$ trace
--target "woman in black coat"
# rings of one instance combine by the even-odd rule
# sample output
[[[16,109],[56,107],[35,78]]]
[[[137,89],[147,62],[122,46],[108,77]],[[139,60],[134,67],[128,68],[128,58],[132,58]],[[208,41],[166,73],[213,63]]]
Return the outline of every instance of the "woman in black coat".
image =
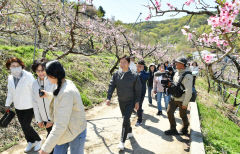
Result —
[[[149,68],[149,72],[150,76],[147,82],[148,90],[148,95],[149,105],[152,105],[152,98],[151,94],[153,87],[153,82],[154,74],[157,70],[155,64],[151,63],[153,64],[150,64]]]

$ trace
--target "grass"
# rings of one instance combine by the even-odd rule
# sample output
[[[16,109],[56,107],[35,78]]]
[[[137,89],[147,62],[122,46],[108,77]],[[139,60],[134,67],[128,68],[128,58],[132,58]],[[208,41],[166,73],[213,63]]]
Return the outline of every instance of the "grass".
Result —
[[[4,145],[1,146],[3,147],[0,147],[0,152],[2,152],[12,147],[13,146],[18,144],[19,140],[20,139],[13,138],[15,139],[11,142],[7,143]]]
[[[201,124],[204,137],[205,149],[207,153],[223,153],[221,152],[228,153],[240,153],[240,147],[239,149],[240,141],[240,129],[236,124],[225,117],[213,107],[209,107],[199,102],[198,101],[199,113],[200,111]]]
[[[216,105],[220,105],[219,98],[219,97],[216,92],[213,92],[207,93],[207,84],[205,80],[201,78],[199,78],[196,83],[196,85],[199,95],[197,99],[197,102],[199,110],[201,122],[201,125],[204,138],[204,142],[206,153],[212,154],[219,153],[235,154],[240,153],[240,127],[230,120],[222,114],[221,114],[220,110],[225,110],[222,108],[216,108]]]

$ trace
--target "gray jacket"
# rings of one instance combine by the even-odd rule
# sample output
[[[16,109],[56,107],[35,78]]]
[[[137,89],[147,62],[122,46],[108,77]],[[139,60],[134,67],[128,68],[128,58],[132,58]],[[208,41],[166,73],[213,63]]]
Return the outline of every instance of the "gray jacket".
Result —
[[[188,106],[188,105],[192,96],[192,92],[193,80],[193,76],[191,74],[187,74],[183,79],[182,84],[184,85],[185,89],[185,93],[179,98],[174,98],[175,102],[176,101],[184,102],[183,103],[184,106]],[[174,76],[174,82],[176,83],[178,82],[180,77],[182,76],[184,72],[189,71],[191,71],[187,68],[183,70],[178,70]]]
[[[114,73],[109,85],[109,87],[107,99],[110,100],[115,89],[116,87],[117,91],[118,99],[120,102],[125,102],[134,101],[134,103],[139,102],[141,97],[141,91],[142,87],[140,79],[138,75],[130,70],[127,72],[118,71]]]

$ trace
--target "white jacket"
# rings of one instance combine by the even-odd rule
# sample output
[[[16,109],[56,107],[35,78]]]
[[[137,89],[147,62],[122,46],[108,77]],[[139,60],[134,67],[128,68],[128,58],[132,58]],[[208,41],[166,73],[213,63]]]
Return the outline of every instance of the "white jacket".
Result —
[[[41,122],[46,122],[51,121],[49,110],[50,102],[52,102],[48,99],[44,98],[40,98],[39,93],[40,85],[41,87],[40,80],[38,79],[34,81],[32,89],[33,108],[34,110],[35,118],[38,123]],[[46,77],[44,80],[44,90],[48,92],[53,92],[55,88],[55,85],[50,83],[50,82]]]
[[[191,66],[190,69],[192,72],[193,77],[194,76],[198,76],[199,70],[199,69],[200,68]]]
[[[24,70],[22,76],[19,81],[16,88],[15,89],[14,79],[12,75],[9,75],[8,80],[8,84],[7,89],[8,87],[8,92],[5,106],[9,106],[13,103],[14,103],[14,107],[19,110],[24,110],[28,109],[33,108],[32,101],[32,85],[34,81],[34,78],[32,74],[31,73]]]
[[[61,90],[57,96],[54,96],[54,100],[50,105],[50,114],[54,122],[53,127],[49,135],[43,145],[41,149],[46,152],[50,153],[56,145],[61,145],[72,141],[81,133],[85,130],[87,125],[83,103],[80,94],[78,90],[72,81],[68,80],[66,80],[66,82],[62,84]],[[48,93],[50,101],[53,96],[52,93]]]

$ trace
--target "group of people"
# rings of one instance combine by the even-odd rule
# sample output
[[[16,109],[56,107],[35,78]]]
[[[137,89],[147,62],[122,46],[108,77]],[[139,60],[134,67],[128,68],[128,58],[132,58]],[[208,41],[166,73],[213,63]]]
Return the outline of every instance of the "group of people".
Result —
[[[137,115],[138,119],[135,125],[137,127],[142,125],[143,115],[143,109],[142,107],[146,92],[148,89],[148,96],[149,106],[152,106],[153,102],[153,98],[155,98],[157,102],[157,109],[158,107],[157,115],[162,115],[162,106],[161,102],[164,97],[165,106],[170,124],[170,129],[164,132],[168,135],[187,134],[189,124],[187,116],[187,108],[188,104],[192,98],[194,92],[196,92],[195,87],[195,81],[198,74],[198,67],[196,62],[193,62],[191,66],[190,66],[186,58],[179,58],[171,64],[167,61],[167,62],[156,65],[154,63],[150,64],[148,70],[143,60],[138,61],[135,66],[135,57],[130,57],[126,55],[120,58],[120,66],[119,70],[114,73],[110,82],[109,87],[107,99],[106,103],[110,106],[111,99],[114,91],[116,88],[120,108],[123,118],[122,131],[121,136],[121,140],[118,147],[121,150],[125,149],[124,144],[127,138],[133,137],[132,130],[130,119],[131,115],[135,109],[137,111]],[[179,97],[175,97],[170,95],[172,94],[167,91],[171,85],[176,85],[180,84],[184,93]],[[180,117],[181,117],[183,121],[183,126],[179,134],[176,128],[176,123],[174,113],[179,106]]]
[[[72,81],[67,80],[64,68],[58,60],[48,62],[44,59],[34,61],[32,68],[33,74],[25,70],[24,62],[18,58],[15,57],[7,59],[6,66],[10,73],[8,80],[8,92],[5,106],[7,111],[11,109],[13,103],[20,124],[28,144],[24,151],[28,152],[32,150],[37,151],[41,154],[66,154],[69,147],[72,154],[80,154],[84,153],[84,144],[86,139],[87,127],[86,117],[82,100],[78,90]],[[157,115],[162,115],[162,107],[161,102],[163,97],[165,102],[165,106],[170,124],[170,129],[164,132],[167,135],[174,135],[178,134],[174,114],[175,110],[179,107],[180,115],[183,121],[183,127],[181,131],[182,134],[187,134],[189,124],[187,116],[187,107],[192,95],[192,93],[195,89],[194,85],[196,77],[198,74],[197,62],[193,62],[193,66],[189,67],[186,58],[179,58],[171,64],[167,62],[158,65],[150,64],[148,69],[144,60],[141,60],[135,65],[135,57],[124,56],[120,58],[120,69],[114,73],[110,82],[106,104],[111,105],[111,99],[115,89],[117,89],[117,93],[120,109],[123,119],[121,138],[119,149],[123,150],[126,139],[133,136],[130,118],[135,108],[138,118],[135,127],[142,126],[143,116],[143,104],[146,92],[148,89],[148,96],[149,106],[153,105],[153,98],[157,99],[157,104],[158,108]],[[171,83],[177,83],[181,78],[184,89],[184,94],[180,97],[176,98],[168,92],[168,88]],[[47,134],[47,140],[42,144],[40,137],[31,125],[34,115],[39,128],[46,128]],[[191,69],[191,73],[182,78],[183,74]],[[167,81],[167,84],[162,81]]]
[[[57,154],[66,154],[69,147],[72,154],[84,154],[84,145],[86,138],[86,125],[87,125],[83,103],[79,92],[73,82],[65,78],[65,71],[61,63],[57,61],[53,61],[47,62],[45,59],[33,61],[32,70],[36,76],[36,80],[30,72],[24,70],[25,66],[23,61],[19,58],[13,57],[8,60],[6,64],[7,69],[9,69],[11,73],[8,78],[8,90],[6,102],[6,111],[8,111],[13,103],[15,108],[16,114],[28,144],[24,151],[24,152],[28,152],[32,150],[37,151],[41,154],[46,154],[50,153]],[[31,125],[34,114],[39,127],[42,128],[46,128],[47,132],[47,138],[43,145],[41,143],[41,138]]]

